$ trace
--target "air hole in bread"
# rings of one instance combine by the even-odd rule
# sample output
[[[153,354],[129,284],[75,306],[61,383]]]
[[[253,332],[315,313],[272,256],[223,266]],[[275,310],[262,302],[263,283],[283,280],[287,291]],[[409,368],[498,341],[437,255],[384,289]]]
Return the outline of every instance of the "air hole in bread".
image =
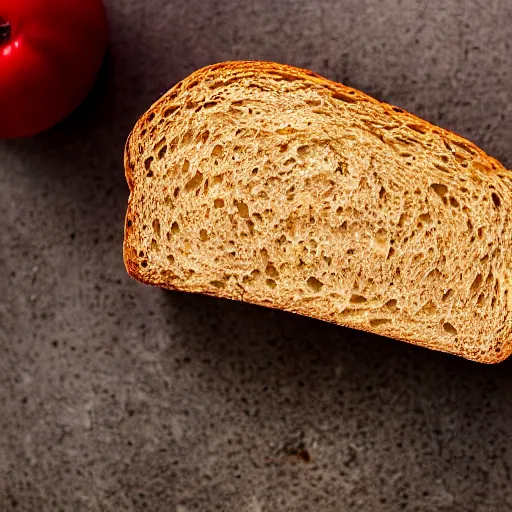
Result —
[[[145,255],[144,251],[140,250],[142,251],[139,251],[139,257],[144,257],[144,253]]]
[[[484,232],[484,227],[479,227],[477,231],[478,236],[481,240],[483,238]]]
[[[250,234],[253,235],[254,233],[254,222],[252,220],[248,219],[247,222],[247,226]]]
[[[352,294],[351,298],[350,299],[350,303],[355,304],[361,304],[367,302],[367,298],[365,296],[357,294]]]
[[[214,200],[214,204],[215,208],[223,208],[225,205],[224,199],[220,198],[218,198]]]
[[[398,227],[402,228],[405,224],[405,223],[408,218],[408,214],[404,213],[403,212],[400,216],[398,223]]]
[[[297,153],[300,158],[304,158],[307,157],[310,151],[310,147],[307,145],[302,145],[298,147],[297,152]]]
[[[424,259],[424,255],[423,253],[419,253],[414,256],[412,261],[415,263],[417,263],[423,260]]]
[[[324,283],[315,277],[309,277],[307,281],[307,285],[310,290],[314,292],[319,292],[322,288],[324,285]]]
[[[445,185],[441,184],[434,183],[430,185],[431,189],[442,199],[446,194],[448,190],[448,189]]]
[[[286,152],[288,149],[288,144],[286,143],[284,143],[279,146],[279,151],[282,153]]]
[[[145,268],[148,266],[148,262],[147,260],[143,260],[141,263],[141,265],[144,269]]]
[[[146,158],[144,162],[145,169],[149,171],[151,167],[152,162],[154,161],[154,157],[153,156],[149,156],[151,157]]]
[[[182,141],[180,142],[184,145],[187,145],[194,141],[193,133],[189,130],[182,136]]]
[[[281,235],[277,240],[278,245],[283,245],[287,240],[286,236],[285,235]]]
[[[429,213],[424,213],[419,216],[419,221],[423,223],[428,224],[431,222],[431,217]]]
[[[395,253],[395,249],[392,247],[391,246],[388,252],[387,259],[390,259]]]
[[[261,275],[261,271],[258,269],[254,269],[251,273],[251,275],[252,279],[256,279],[260,277]]]
[[[449,289],[445,291],[442,297],[442,302],[446,302],[449,298],[451,298],[454,292],[453,289]]]
[[[128,220],[127,223],[127,227],[132,227],[133,222],[131,221],[133,220]]]
[[[437,306],[431,301],[429,301],[423,305],[419,312],[420,314],[424,314],[431,315],[436,313],[437,311]]]
[[[325,256],[323,257],[325,262],[326,262],[327,266],[330,266],[332,262],[332,257],[328,256]]]
[[[352,103],[356,103],[356,99],[349,96],[350,95],[345,94],[340,91],[337,91],[333,93],[331,97],[335,100],[340,101],[351,104]]]
[[[206,143],[210,135],[210,134],[209,130],[205,130],[205,131],[201,133],[199,139],[203,144]]]
[[[203,241],[203,242],[208,240],[208,234],[206,230],[205,229],[201,229],[199,233],[200,240]]]
[[[441,272],[437,269],[433,269],[426,275],[427,279],[434,279],[436,280],[441,278],[442,276]]]
[[[224,177],[224,174],[218,174],[213,177],[213,182],[214,184],[218,184],[222,182]]]
[[[395,311],[397,308],[397,300],[393,299],[390,299],[385,303],[383,307],[387,310],[391,312]]]
[[[243,218],[248,218],[249,216],[249,210],[248,205],[244,202],[240,202],[236,200],[234,200],[234,205],[237,207],[239,215]]]
[[[289,135],[293,134],[297,132],[298,131],[290,126],[286,126],[288,127],[281,128],[276,130],[276,133],[280,135]]]
[[[188,159],[185,159],[182,165],[182,171],[183,173],[187,173],[188,172],[190,167],[190,163]]]
[[[175,260],[174,256],[172,254],[168,254],[167,257],[168,262],[171,264],[173,264]]]
[[[449,201],[451,206],[455,208],[457,208],[459,207],[459,203],[455,197],[451,196]]]
[[[348,167],[346,163],[341,161],[339,162],[338,162],[334,172],[337,173],[339,173],[341,175],[345,174],[348,170]]]
[[[210,281],[210,284],[215,287],[221,289],[219,288],[224,288],[226,285],[226,281],[224,280],[212,280],[214,281]]]
[[[277,287],[277,284],[275,280],[271,279],[267,279],[266,282],[266,284],[269,288],[274,289]]]
[[[379,192],[379,198],[382,199],[385,197],[386,193],[386,190],[382,185]]]
[[[376,327],[389,323],[391,320],[388,318],[375,318],[370,320],[370,324],[372,327]]]
[[[250,273],[252,274],[244,276],[242,280],[244,282],[242,283],[248,284],[253,282],[261,276],[261,271],[257,269],[255,269]]]
[[[434,163],[434,167],[435,167],[440,171],[444,173],[450,174],[451,171],[446,167],[439,164]]]
[[[153,238],[151,241],[151,250],[156,251],[158,249],[158,245],[157,241]]]
[[[159,219],[154,219],[152,223],[153,230],[156,236],[159,237],[161,232]]]
[[[484,304],[485,300],[485,295],[483,292],[479,294],[477,301],[477,306],[480,307]]]
[[[179,233],[180,232],[180,228],[178,223],[175,221],[174,221],[171,226],[171,233],[175,235]]]
[[[410,123],[406,126],[410,129],[421,134],[424,134],[428,132],[430,130],[424,126],[420,124],[412,123]]]
[[[447,150],[451,153],[455,152],[454,151],[454,150],[450,145],[446,139],[443,139],[443,143]]]
[[[160,160],[164,157],[166,153],[168,148],[167,145],[164,145],[158,152],[157,156],[158,160]]]
[[[180,192],[180,187],[176,187],[174,190],[173,194],[175,198],[177,198]]]
[[[274,265],[269,263],[266,267],[265,272],[269,277],[276,279],[279,277],[279,273],[275,267]]]
[[[501,204],[501,200],[499,196],[494,192],[491,195],[492,200],[494,204],[497,208],[499,208]]]
[[[451,335],[455,335],[457,334],[457,330],[451,323],[447,322],[446,322],[443,324],[443,328],[445,332]]]
[[[201,172],[197,171],[195,175],[187,182],[185,186],[185,190],[188,191],[195,190],[200,187],[201,184],[203,179],[203,175]]]
[[[482,284],[483,280],[481,273],[479,273],[475,278],[472,284],[470,289],[472,293],[476,293],[478,291]]]
[[[179,109],[179,106],[175,105],[171,105],[164,110],[163,114],[162,114],[164,118],[166,118],[170,116]]]

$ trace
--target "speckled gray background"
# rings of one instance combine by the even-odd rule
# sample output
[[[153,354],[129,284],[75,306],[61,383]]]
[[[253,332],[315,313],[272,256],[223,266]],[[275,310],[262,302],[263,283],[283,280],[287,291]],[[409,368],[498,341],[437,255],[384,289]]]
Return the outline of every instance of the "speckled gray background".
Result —
[[[0,142],[0,511],[328,512],[359,511],[512,511],[512,361],[490,367],[307,319],[237,303],[172,293],[139,285],[125,274],[122,259],[123,220],[127,194],[122,165],[123,143],[132,125],[159,93],[200,66],[222,60],[247,58],[275,60],[305,67],[389,101],[466,136],[512,168],[512,2],[508,0],[251,0],[108,0],[107,4],[112,32],[110,55],[98,87],[83,107],[63,125],[31,140]]]

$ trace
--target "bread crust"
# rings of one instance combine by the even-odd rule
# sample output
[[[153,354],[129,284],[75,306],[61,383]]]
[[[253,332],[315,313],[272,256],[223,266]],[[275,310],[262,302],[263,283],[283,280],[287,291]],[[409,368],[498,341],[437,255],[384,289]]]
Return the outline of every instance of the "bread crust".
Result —
[[[423,337],[402,334],[395,329],[383,326],[376,330],[370,326],[344,319],[343,321],[326,311],[320,314],[306,303],[297,305],[275,298],[271,299],[263,293],[246,294],[241,292],[238,296],[221,288],[217,289],[207,284],[195,288],[173,279],[164,280],[149,270],[142,272],[137,260],[137,252],[132,243],[132,237],[138,213],[134,207],[132,196],[136,178],[134,171],[139,164],[140,142],[149,128],[149,122],[155,112],[159,112],[179,96],[191,90],[202,81],[214,77],[226,82],[237,81],[245,77],[262,76],[298,79],[324,87],[334,94],[338,94],[355,102],[367,102],[378,106],[387,113],[390,119],[416,126],[419,131],[437,134],[454,146],[462,148],[482,163],[488,173],[507,172],[499,162],[485,153],[473,143],[450,131],[436,126],[397,107],[379,101],[359,91],[327,79],[310,71],[275,63],[255,61],[240,61],[238,62],[226,62],[205,67],[195,72],[172,88],[151,106],[151,107],[138,121],[126,142],[124,160],[126,178],[130,191],[124,234],[124,261],[128,274],[140,282],[169,289],[203,294],[221,298],[240,300],[251,303],[315,318],[340,325],[377,334],[421,346],[446,351],[476,361],[486,363],[497,363],[507,358],[512,352],[512,344],[508,339],[503,341],[500,352],[490,351],[486,353],[468,348],[464,352],[441,348],[427,336]]]

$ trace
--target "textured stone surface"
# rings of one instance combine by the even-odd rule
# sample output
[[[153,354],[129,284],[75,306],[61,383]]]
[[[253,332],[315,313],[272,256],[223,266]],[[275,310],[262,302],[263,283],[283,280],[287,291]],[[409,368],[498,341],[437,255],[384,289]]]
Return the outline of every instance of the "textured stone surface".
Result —
[[[112,28],[111,50],[100,83],[85,105],[63,125],[31,140],[0,142],[0,350],[0,511],[236,511],[244,512],[433,511],[512,511],[512,360],[493,368],[283,313],[208,298],[181,295],[139,285],[125,274],[121,255],[123,219],[127,195],[122,166],[123,142],[139,114],[169,85],[203,65],[223,60],[249,58],[274,60],[307,67],[393,103],[466,136],[512,168],[512,4],[508,1],[294,0],[214,1],[204,0],[108,0],[107,5]]]

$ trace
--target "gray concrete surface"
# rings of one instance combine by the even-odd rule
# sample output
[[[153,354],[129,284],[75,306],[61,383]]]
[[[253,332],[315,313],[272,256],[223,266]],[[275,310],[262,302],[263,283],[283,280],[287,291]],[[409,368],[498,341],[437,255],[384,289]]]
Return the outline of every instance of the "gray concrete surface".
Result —
[[[232,512],[443,511],[512,511],[512,361],[489,367],[307,319],[237,303],[177,294],[142,286],[125,275],[121,254],[123,219],[127,195],[122,166],[123,143],[136,118],[169,85],[203,65],[217,61],[246,58],[274,60],[307,67],[407,109],[466,136],[512,168],[512,3],[508,0],[280,0],[186,0],[108,0],[107,5],[112,28],[110,55],[96,91],[79,111],[55,130],[29,140],[0,142],[0,511],[223,511]]]

